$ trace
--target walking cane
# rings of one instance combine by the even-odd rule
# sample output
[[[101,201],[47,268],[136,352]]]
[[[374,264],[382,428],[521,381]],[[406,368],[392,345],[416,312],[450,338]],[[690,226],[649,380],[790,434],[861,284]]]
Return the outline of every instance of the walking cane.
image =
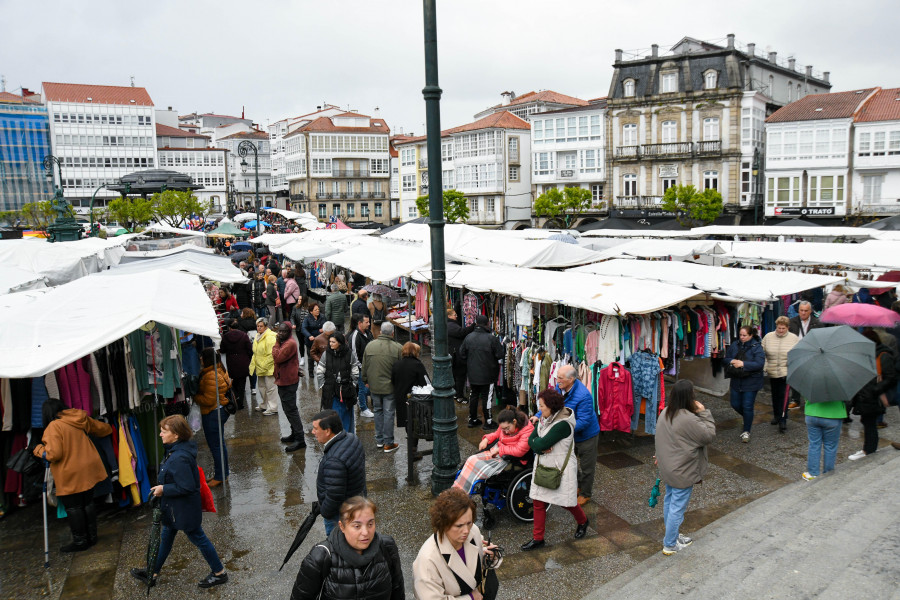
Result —
[[[220,403],[218,379],[218,369],[219,365],[218,358],[218,351],[216,351],[216,357],[214,360],[215,378],[216,398],[216,416],[219,435],[219,443],[220,449],[219,460],[221,464],[222,474],[223,478],[222,483],[227,493],[227,475],[223,472],[225,471],[224,456],[224,435],[221,415],[222,407]]]
[[[50,568],[49,555],[48,522],[47,507],[48,482],[50,471],[50,463],[44,458],[45,468],[45,473],[42,486],[43,508],[43,525],[44,547],[44,568]]]

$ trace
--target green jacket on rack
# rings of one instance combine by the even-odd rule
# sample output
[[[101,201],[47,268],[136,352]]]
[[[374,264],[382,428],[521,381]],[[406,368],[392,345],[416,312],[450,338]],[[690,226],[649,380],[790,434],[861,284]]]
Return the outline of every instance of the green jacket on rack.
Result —
[[[162,398],[172,398],[175,393],[175,389],[180,386],[180,370],[178,364],[178,353],[181,349],[176,345],[171,328],[167,326],[157,326],[151,331],[158,334],[158,344],[156,336],[150,343],[150,334],[141,329],[137,329],[128,335],[129,341],[132,348],[132,357],[138,389],[143,393],[151,395],[155,393]],[[160,377],[156,379],[155,383],[147,368],[151,364],[155,365],[157,370],[162,372]],[[150,355],[153,350],[156,360]]]

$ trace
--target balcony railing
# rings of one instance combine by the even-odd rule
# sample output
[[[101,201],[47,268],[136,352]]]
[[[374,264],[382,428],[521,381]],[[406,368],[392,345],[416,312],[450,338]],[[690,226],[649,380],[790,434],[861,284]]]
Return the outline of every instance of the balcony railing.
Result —
[[[497,217],[496,212],[492,211],[471,211],[467,220],[467,223],[472,224],[495,224]]]
[[[641,155],[647,157],[666,157],[687,156],[691,156],[692,144],[689,142],[680,142],[678,143],[666,143],[645,145],[641,146]]]
[[[365,197],[373,199],[380,199],[385,198],[385,193],[383,192],[368,192],[365,196]]]
[[[616,196],[613,205],[614,208],[658,208],[662,200],[662,196]]]
[[[620,146],[615,148],[615,154],[617,158],[638,158],[640,155],[640,146]]]
[[[696,143],[696,154],[716,154],[721,153],[721,140],[715,140],[713,141],[701,141]]]
[[[332,193],[317,193],[316,196],[317,199],[333,199],[336,195]]]
[[[427,158],[423,158],[419,159],[418,164],[419,168],[427,168],[428,166],[428,162]]]
[[[364,169],[362,170],[348,170],[332,169],[332,177],[369,177],[369,171]]]

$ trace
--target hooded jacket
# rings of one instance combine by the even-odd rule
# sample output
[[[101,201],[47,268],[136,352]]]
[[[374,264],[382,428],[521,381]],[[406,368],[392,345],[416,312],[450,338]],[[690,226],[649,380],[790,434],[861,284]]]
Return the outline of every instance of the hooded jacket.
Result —
[[[291,595],[291,600],[344,600],[349,599],[372,600],[400,600],[405,597],[403,576],[398,548],[394,540],[389,536],[375,533],[369,546],[360,554],[350,547],[342,531],[337,526],[327,539],[313,547],[301,565]]]
[[[258,376],[270,376],[274,374],[274,360],[272,354],[272,350],[278,337],[271,328],[266,328],[262,334],[259,334],[253,342],[253,357],[250,364],[249,372]]]
[[[707,447],[716,437],[715,423],[711,413],[707,408],[695,414],[687,410],[679,410],[670,422],[665,408],[658,418],[655,438],[655,445],[660,477],[669,486],[681,489],[690,487],[703,479],[708,469],[708,458]]]
[[[499,362],[504,356],[504,350],[499,339],[486,326],[476,326],[472,332],[466,336],[461,345],[458,352],[459,357],[466,362],[467,374],[470,384],[479,385],[495,384],[499,375]]]
[[[163,524],[177,530],[193,531],[202,525],[202,511],[199,475],[196,459],[197,455],[197,444],[192,440],[176,442],[166,446],[166,456],[159,469],[158,482],[163,488],[161,507],[163,514]]]
[[[759,336],[754,336],[745,343],[738,341],[731,344],[727,350],[725,360],[726,364],[737,357],[743,349],[744,354],[743,358],[745,377],[741,378],[732,377],[730,381],[730,390],[740,392],[751,392],[760,390],[763,386],[763,370],[766,358]]]
[[[199,391],[193,396],[194,401],[200,408],[201,414],[208,414],[220,405],[224,405],[228,403],[226,394],[231,385],[231,381],[224,367],[220,363],[216,369],[212,366],[205,367],[201,370],[199,382]]]
[[[103,437],[112,434],[112,428],[107,424],[89,417],[88,413],[80,409],[67,409],[60,412],[57,419],[50,422],[44,431],[41,443],[37,444],[32,453],[40,459],[45,451],[59,496],[63,496],[91,490],[98,483],[106,479],[108,475],[96,448],[87,435]]]
[[[221,353],[226,356],[227,370],[231,378],[236,378],[247,377],[249,373],[249,366],[252,356],[252,344],[246,332],[242,329],[232,327],[223,335],[220,349]]]

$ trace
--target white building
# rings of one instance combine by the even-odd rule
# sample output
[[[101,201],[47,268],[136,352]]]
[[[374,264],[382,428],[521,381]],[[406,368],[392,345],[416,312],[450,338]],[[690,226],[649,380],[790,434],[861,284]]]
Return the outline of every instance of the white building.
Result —
[[[852,209],[849,199],[855,197],[851,176],[854,166],[853,154],[850,144],[854,137],[854,117],[875,94],[878,87],[851,91],[807,96],[780,109],[766,119],[766,173],[765,216],[797,216],[839,217],[847,215]],[[861,157],[872,161],[875,156]]]
[[[227,149],[210,147],[208,136],[188,132],[178,128],[156,124],[159,168],[175,171],[189,175],[195,184],[202,185],[202,189],[197,189],[193,193],[199,200],[211,202],[213,214],[224,214],[227,206],[228,180]]]
[[[254,209],[257,191],[256,182],[257,173],[256,168],[258,156],[259,201],[261,207],[275,207],[275,194],[272,186],[271,171],[271,149],[268,133],[258,130],[241,131],[213,140],[214,146],[227,150],[228,156],[228,180],[234,183],[235,204],[238,211]],[[250,151],[243,159],[238,153],[238,148],[242,141],[248,141],[256,147],[257,152]],[[229,127],[244,126],[242,124],[224,126]]]
[[[879,90],[866,102],[856,116],[854,122],[854,143],[855,155],[853,159],[852,194],[853,211],[864,216],[876,216],[900,214],[900,88]]]
[[[550,90],[542,90],[538,92],[532,91],[518,96],[512,91],[501,92],[502,102],[476,114],[474,118],[479,119],[498,112],[509,112],[520,118],[527,120],[528,116],[533,114],[587,105],[588,101],[563,94]]]
[[[508,229],[530,226],[532,205],[531,172],[528,163],[531,156],[530,124],[510,112],[495,112],[472,123],[442,131],[441,139],[442,185],[444,190],[455,189],[466,195],[470,211],[467,223],[475,225],[500,226]],[[415,203],[416,198],[428,194],[428,174],[427,139],[423,136],[396,143],[400,156],[400,221],[407,221],[419,216]]]
[[[158,167],[154,105],[145,88],[43,82],[43,97],[47,106],[51,137],[52,153],[62,161],[62,183],[65,196],[73,206],[88,207],[95,190],[102,185],[116,182],[120,177],[134,172]],[[97,205],[103,205],[119,194],[101,188],[97,193]]]

